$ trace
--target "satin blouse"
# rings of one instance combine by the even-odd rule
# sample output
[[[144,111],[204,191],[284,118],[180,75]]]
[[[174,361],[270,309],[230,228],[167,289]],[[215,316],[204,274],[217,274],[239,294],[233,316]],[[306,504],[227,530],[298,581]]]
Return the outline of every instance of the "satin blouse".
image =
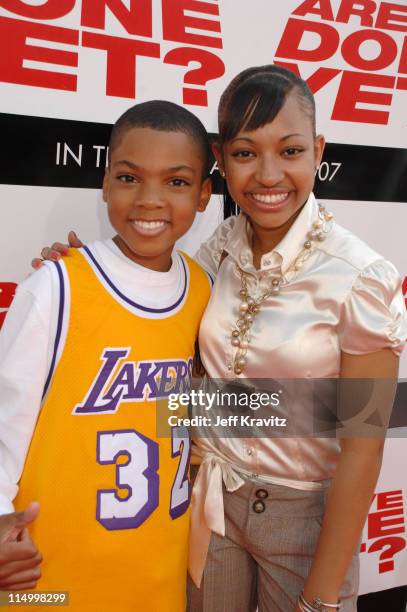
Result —
[[[407,337],[404,302],[401,290],[401,280],[394,266],[351,233],[334,223],[323,242],[315,242],[309,257],[297,271],[291,272],[292,264],[300,253],[314,222],[318,219],[318,206],[312,193],[296,220],[282,241],[270,252],[262,256],[259,269],[254,268],[251,247],[251,225],[245,214],[227,219],[197,253],[196,260],[216,278],[211,298],[201,323],[199,340],[202,360],[209,378],[229,380],[237,378],[232,368],[235,349],[231,343],[231,333],[239,316],[241,281],[240,269],[246,273],[249,295],[256,299],[267,292],[273,279],[283,275],[287,283],[263,302],[250,330],[251,340],[246,356],[247,364],[239,378],[258,379],[294,379],[337,378],[340,374],[341,352],[361,355],[389,348],[397,354],[401,352]],[[196,438],[195,443],[202,462],[192,491],[189,554],[189,572],[196,585],[200,585],[212,531],[224,536],[223,486],[232,493],[242,486],[246,477],[269,483],[307,490],[321,489],[327,485],[335,470],[340,452],[339,441],[334,437],[275,437],[225,438],[214,436]],[[304,412],[304,399],[295,392],[290,405],[291,414],[296,417]],[[221,262],[223,251],[228,254]]]
[[[359,356],[388,348],[400,355],[406,340],[405,306],[401,290],[401,280],[396,268],[349,231],[334,223],[324,242],[316,242],[312,253],[299,270],[280,291],[263,302],[251,328],[251,341],[247,354],[247,364],[241,376],[251,379],[268,378],[337,378],[340,373],[341,351]],[[267,292],[273,278],[285,273],[301,250],[307,235],[318,216],[318,205],[312,193],[301,212],[285,237],[272,251],[262,256],[260,268],[255,270],[250,243],[252,230],[245,214],[227,219],[201,248],[195,258],[216,279],[211,298],[201,323],[199,340],[202,361],[209,377],[219,379],[236,379],[232,366],[235,349],[231,343],[231,334],[239,314],[241,282],[239,268],[247,274],[249,294],[255,298]],[[330,438],[260,438],[242,439],[213,437],[195,441],[202,457],[208,453],[251,473],[271,477],[274,481],[298,488],[314,488],[312,483],[332,477],[340,450],[338,440]],[[228,254],[219,266],[222,251]],[[301,400],[299,396],[297,409],[301,411]]]

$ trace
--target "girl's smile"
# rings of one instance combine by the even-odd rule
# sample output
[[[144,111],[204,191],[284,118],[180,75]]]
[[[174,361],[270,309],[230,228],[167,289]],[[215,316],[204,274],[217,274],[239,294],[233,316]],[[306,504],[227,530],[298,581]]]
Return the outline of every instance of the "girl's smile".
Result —
[[[273,191],[264,193],[262,192],[257,192],[248,194],[251,198],[255,200],[255,204],[257,205],[258,209],[268,212],[276,212],[281,210],[287,203],[290,196],[290,191],[280,192]]]

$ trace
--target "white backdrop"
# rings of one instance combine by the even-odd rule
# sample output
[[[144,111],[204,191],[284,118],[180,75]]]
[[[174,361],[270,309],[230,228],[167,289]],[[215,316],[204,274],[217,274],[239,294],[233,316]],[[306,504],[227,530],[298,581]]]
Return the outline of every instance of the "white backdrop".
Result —
[[[316,95],[318,129],[332,145],[353,145],[350,153],[331,180],[333,165],[324,182],[326,203],[339,223],[349,228],[396,264],[404,280],[407,275],[407,258],[402,247],[407,223],[407,197],[400,196],[400,166],[405,172],[407,57],[407,8],[405,0],[350,2],[346,0],[287,0],[283,2],[224,0],[0,0],[0,120],[7,126],[11,115],[26,116],[24,126],[33,124],[35,117],[63,119],[72,122],[98,123],[111,124],[130,104],[159,97],[184,104],[201,118],[209,131],[216,132],[216,105],[222,90],[234,75],[245,67],[273,62],[289,64],[308,80]],[[69,123],[61,134],[50,121],[47,145],[23,131],[10,133],[1,146],[0,301],[0,325],[10,303],[14,284],[29,273],[29,260],[51,241],[64,238],[72,227],[86,242],[111,235],[99,190],[82,187],[86,175],[96,163],[97,146],[107,145],[99,140],[70,141]],[[361,593],[407,584],[407,554],[405,529],[407,484],[404,476],[407,454],[404,437],[387,441],[384,466],[363,539]],[[210,235],[224,215],[219,196],[214,196],[205,215],[200,217],[180,245],[192,254],[198,243]],[[352,164],[366,164],[372,149],[380,163],[370,174],[352,173]],[[401,375],[407,378],[407,354],[402,359]],[[382,180],[379,191],[369,189],[370,181]],[[335,196],[335,185],[346,191],[343,200]],[[73,182],[69,184],[69,171],[76,173]],[[31,171],[44,163],[44,172]],[[102,167],[106,150],[100,148]]]

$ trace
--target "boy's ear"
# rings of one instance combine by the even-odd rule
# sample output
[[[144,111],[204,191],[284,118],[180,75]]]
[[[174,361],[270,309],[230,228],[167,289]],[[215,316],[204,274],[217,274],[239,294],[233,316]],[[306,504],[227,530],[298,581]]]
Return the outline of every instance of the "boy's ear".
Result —
[[[207,177],[202,183],[201,187],[200,200],[198,207],[198,212],[204,212],[209,202],[212,192],[212,185],[211,178]]]
[[[109,168],[106,168],[105,171],[102,188],[103,198],[104,201],[107,202],[107,198],[108,188],[110,176],[110,172]]]
[[[323,135],[317,135],[315,138],[314,148],[315,150],[315,164],[316,168],[318,168],[321,162],[325,146],[325,139]]]
[[[224,169],[223,158],[221,149],[220,145],[216,142],[215,141],[212,145],[212,151],[215,157],[219,171],[222,175],[223,177],[224,173]]]

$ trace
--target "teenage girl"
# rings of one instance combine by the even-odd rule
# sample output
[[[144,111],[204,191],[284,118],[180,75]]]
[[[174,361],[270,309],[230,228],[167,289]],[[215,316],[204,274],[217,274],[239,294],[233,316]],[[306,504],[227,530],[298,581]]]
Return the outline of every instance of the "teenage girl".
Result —
[[[356,237],[334,223],[332,215],[316,202],[312,192],[315,174],[323,154],[324,138],[316,134],[314,99],[306,83],[290,71],[271,65],[244,70],[231,82],[221,97],[219,108],[219,140],[214,149],[220,171],[226,181],[229,196],[238,206],[241,213],[226,220],[197,254],[196,259],[218,278],[200,327],[200,352],[208,377],[215,379],[319,379],[324,378],[397,379],[398,358],[406,338],[401,282],[395,267]],[[379,473],[384,440],[379,436],[364,437],[364,429],[351,437],[261,438],[220,438],[215,435],[196,440],[201,465],[193,491],[190,572],[199,590],[191,584],[189,599],[190,612],[261,611],[337,610],[355,612],[358,587],[358,543]],[[381,402],[381,410],[391,407],[394,385]],[[299,394],[289,414],[300,415],[302,398]]]

